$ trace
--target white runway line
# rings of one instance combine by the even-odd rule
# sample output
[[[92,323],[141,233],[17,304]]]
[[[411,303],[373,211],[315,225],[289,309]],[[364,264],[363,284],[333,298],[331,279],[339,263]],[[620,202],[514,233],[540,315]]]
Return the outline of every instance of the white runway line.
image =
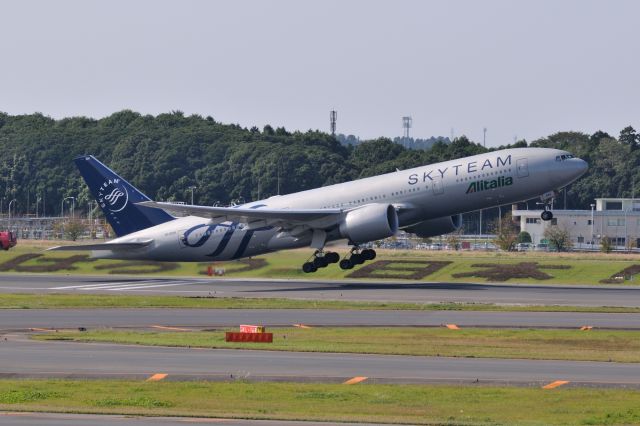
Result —
[[[126,285],[128,284],[133,285],[137,285],[145,283],[151,283],[158,282],[158,280],[142,280],[140,281],[126,281],[106,283],[94,284],[85,284],[69,286],[54,287],[50,289],[58,290],[69,289],[84,289],[105,287],[119,285]]]
[[[85,284],[66,286],[61,286],[49,288],[49,290],[75,290],[84,291],[101,290],[118,291],[135,290],[159,288],[163,287],[178,286],[201,284],[210,284],[210,280],[184,280],[151,279],[147,280],[111,282],[95,284]]]

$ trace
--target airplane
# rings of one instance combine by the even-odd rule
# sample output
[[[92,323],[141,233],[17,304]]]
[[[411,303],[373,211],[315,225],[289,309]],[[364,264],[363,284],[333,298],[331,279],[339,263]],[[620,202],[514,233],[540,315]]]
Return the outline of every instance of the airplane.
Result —
[[[341,269],[350,269],[376,257],[376,251],[370,248],[361,249],[360,245],[392,236],[401,229],[421,237],[429,237],[457,231],[462,224],[461,213],[519,202],[540,197],[545,205],[541,218],[546,221],[554,218],[549,204],[560,189],[575,181],[587,171],[587,163],[565,151],[548,148],[512,148],[458,159],[269,198],[231,207],[214,207],[153,201],[93,156],[86,154],[73,160],[118,238],[105,243],[54,247],[49,250],[91,250],[93,258],[169,261],[223,261],[243,258],[286,249],[309,247],[315,251],[301,267],[306,274],[339,262]],[[324,250],[327,242],[347,239],[350,249],[341,261],[338,253]]]

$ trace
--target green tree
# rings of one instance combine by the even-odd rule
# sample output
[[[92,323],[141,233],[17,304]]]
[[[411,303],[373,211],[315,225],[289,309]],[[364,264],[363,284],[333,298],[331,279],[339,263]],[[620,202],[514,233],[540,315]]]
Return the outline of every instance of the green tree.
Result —
[[[532,243],[532,239],[530,233],[526,231],[522,231],[518,234],[517,239],[517,243]]]
[[[544,234],[545,238],[547,239],[551,248],[560,251],[568,251],[573,245],[571,239],[571,234],[567,228],[556,225],[550,225],[545,229]]]

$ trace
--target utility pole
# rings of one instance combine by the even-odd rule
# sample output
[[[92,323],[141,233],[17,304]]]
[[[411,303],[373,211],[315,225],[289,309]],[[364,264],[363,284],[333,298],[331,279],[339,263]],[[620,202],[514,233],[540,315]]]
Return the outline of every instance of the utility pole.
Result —
[[[198,187],[194,186],[189,186],[188,188],[191,192],[191,205],[194,205],[194,190]]]
[[[483,145],[486,149],[486,137],[487,129],[485,126],[483,129]]]

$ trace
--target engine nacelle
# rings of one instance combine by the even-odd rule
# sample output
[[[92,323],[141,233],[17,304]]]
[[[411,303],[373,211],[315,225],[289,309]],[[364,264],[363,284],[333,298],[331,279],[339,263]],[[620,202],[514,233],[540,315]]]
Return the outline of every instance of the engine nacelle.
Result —
[[[462,224],[462,215],[456,215],[454,216],[448,216],[427,220],[411,226],[405,229],[406,232],[413,233],[422,238],[437,236],[453,232],[459,229]]]
[[[339,227],[340,232],[342,236],[348,238],[355,243],[363,243],[386,238],[395,234],[398,229],[398,217],[395,208],[389,204],[373,204],[354,210],[348,212]]]

